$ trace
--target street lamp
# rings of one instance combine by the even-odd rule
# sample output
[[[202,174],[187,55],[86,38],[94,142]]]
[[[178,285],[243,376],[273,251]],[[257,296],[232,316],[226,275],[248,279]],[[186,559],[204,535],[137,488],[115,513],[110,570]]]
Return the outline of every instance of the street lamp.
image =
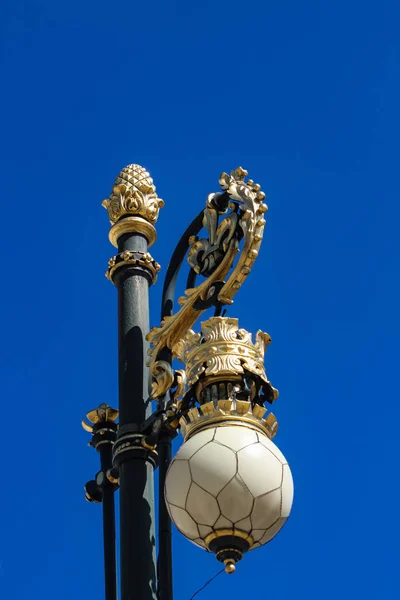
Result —
[[[237,319],[225,316],[224,306],[232,304],[233,297],[249,274],[258,254],[264,231],[265,195],[241,167],[228,174],[222,173],[219,182],[222,191],[208,195],[205,207],[186,230],[173,253],[165,278],[160,325],[149,331],[148,288],[156,281],[160,266],[147,251],[156,238],[155,225],[162,202],[148,172],[138,165],[128,165],[117,177],[110,196],[103,204],[107,208],[111,226],[109,239],[119,252],[109,260],[106,275],[118,288],[119,374],[119,411],[103,404],[88,413],[84,428],[92,434],[91,444],[100,452],[101,470],[85,487],[87,500],[103,504],[103,516],[106,600],[115,600],[117,596],[115,546],[114,491],[120,489],[120,575],[122,600],[172,600],[171,518],[181,533],[199,547],[215,554],[231,574],[243,554],[267,543],[277,534],[289,516],[293,498],[293,482],[288,462],[272,440],[277,430],[276,418],[263,405],[274,402],[278,394],[267,378],[264,366],[264,352],[271,340],[268,334],[259,331],[254,342],[250,333],[239,327]],[[179,309],[174,313],[175,291],[178,275],[186,257],[190,267],[185,295],[178,299]],[[155,560],[154,469],[159,467],[158,561]],[[211,308],[215,315],[201,323],[201,333],[196,333],[191,329],[202,314]],[[172,461],[171,447],[179,429],[185,441]],[[185,367],[177,370],[172,365],[175,358]],[[207,237],[197,237],[203,227],[207,230]]]

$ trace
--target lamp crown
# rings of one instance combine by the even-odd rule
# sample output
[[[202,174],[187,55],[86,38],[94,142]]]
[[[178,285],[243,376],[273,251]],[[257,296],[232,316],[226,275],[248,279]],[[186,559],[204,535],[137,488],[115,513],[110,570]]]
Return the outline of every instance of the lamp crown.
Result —
[[[264,356],[266,348],[272,340],[268,334],[259,330],[256,335],[256,340],[253,344],[251,333],[238,327],[238,318],[222,317],[213,317],[202,323],[202,333],[196,333],[192,330],[188,331],[184,339],[175,346],[174,352],[186,366],[187,384],[192,387],[201,377],[223,379],[227,381],[233,381],[239,377],[236,376],[244,375],[246,371],[260,377],[262,381],[269,383],[264,366]]]

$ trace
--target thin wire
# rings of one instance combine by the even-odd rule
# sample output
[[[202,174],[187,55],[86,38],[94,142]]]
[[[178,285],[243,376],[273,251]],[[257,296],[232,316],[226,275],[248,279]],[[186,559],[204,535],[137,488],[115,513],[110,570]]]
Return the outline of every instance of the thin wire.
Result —
[[[217,577],[225,571],[225,568],[222,569],[222,570],[218,572],[210,579],[200,588],[191,596],[190,600],[193,600],[197,594],[198,594],[203,590]]]

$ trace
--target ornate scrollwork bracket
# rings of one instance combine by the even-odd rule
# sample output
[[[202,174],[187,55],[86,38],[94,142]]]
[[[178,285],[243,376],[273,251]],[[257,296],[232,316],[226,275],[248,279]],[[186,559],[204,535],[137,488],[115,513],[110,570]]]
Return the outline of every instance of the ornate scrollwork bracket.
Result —
[[[184,392],[186,381],[186,375],[184,370],[178,370],[174,371],[171,366],[167,361],[160,360],[154,363],[152,374],[154,379],[152,384],[151,397],[154,400],[166,395],[169,390],[173,387],[177,387],[174,393],[174,398],[179,398]]]
[[[222,191],[208,196],[203,214],[203,226],[207,229],[208,237],[200,238],[195,235],[189,238],[188,259],[192,274],[188,279],[192,284],[178,300],[181,307],[179,311],[172,315],[164,317],[160,327],[154,327],[146,337],[152,345],[149,354],[148,364],[157,386],[160,378],[160,367],[157,359],[162,349],[167,348],[171,351],[173,359],[179,355],[179,343],[200,316],[212,303],[222,305],[231,304],[234,296],[249,274],[257,257],[262,240],[265,223],[264,214],[267,210],[267,205],[263,202],[265,195],[252,180],[246,180],[248,173],[240,167],[230,173],[222,173],[219,181]],[[163,373],[163,382],[171,381],[171,374]],[[196,286],[196,276],[202,276],[206,279]]]

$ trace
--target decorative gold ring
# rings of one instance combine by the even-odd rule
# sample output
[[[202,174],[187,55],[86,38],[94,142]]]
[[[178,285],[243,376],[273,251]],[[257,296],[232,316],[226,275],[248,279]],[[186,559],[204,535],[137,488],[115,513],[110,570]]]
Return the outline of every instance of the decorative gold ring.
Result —
[[[240,530],[232,529],[221,529],[208,534],[204,541],[208,549],[210,543],[215,539],[226,536],[232,536],[241,538],[245,540],[252,546],[254,542],[253,538],[247,533]]]
[[[113,281],[113,274],[120,268],[127,265],[136,265],[146,269],[152,274],[152,283],[155,283],[157,279],[157,275],[161,268],[160,266],[152,257],[148,252],[138,251],[127,251],[122,252],[117,255],[110,258],[108,262],[108,268],[105,274],[110,281]]]
[[[186,422],[182,417],[180,421],[181,429],[184,436],[184,440],[186,441],[198,431],[208,429],[217,426],[240,426],[250,428],[265,435],[271,440],[275,435],[277,430],[277,425],[275,417],[273,416],[275,427],[271,427],[266,421],[241,415],[235,415],[223,414],[221,415],[211,415],[209,420],[204,419],[195,424]]]
[[[109,241],[116,247],[118,247],[118,240],[123,234],[130,233],[135,233],[143,235],[147,239],[149,248],[156,240],[156,230],[154,226],[142,217],[136,216],[129,216],[121,219],[112,226],[109,232]]]

